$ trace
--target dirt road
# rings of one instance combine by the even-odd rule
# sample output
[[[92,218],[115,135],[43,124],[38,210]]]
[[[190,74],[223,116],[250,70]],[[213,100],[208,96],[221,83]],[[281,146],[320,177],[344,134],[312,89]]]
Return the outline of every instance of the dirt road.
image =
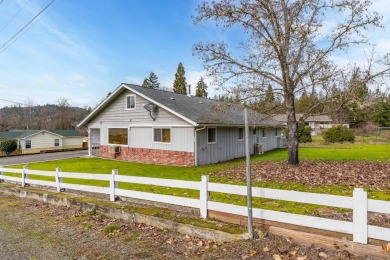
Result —
[[[274,259],[358,259],[343,251],[330,251],[294,245],[287,238],[268,236],[252,241],[244,241],[232,243],[218,243],[190,237],[152,227],[109,218],[96,214],[92,211],[81,211],[72,208],[58,207],[34,201],[26,200],[0,194],[0,259],[138,259]]]

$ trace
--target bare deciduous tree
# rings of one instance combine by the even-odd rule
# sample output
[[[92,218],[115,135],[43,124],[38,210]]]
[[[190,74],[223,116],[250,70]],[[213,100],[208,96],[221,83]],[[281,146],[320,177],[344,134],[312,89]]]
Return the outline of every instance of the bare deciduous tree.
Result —
[[[214,78],[213,83],[226,89],[233,89],[240,92],[242,98],[254,98],[265,94],[268,86],[272,86],[274,94],[278,94],[282,96],[286,108],[288,132],[288,163],[292,165],[298,165],[298,150],[297,121],[295,113],[295,99],[303,91],[313,91],[317,88],[323,89],[329,101],[337,97],[341,106],[348,100],[347,91],[330,91],[335,88],[339,89],[364,84],[388,72],[388,66],[374,73],[374,63],[368,63],[365,69],[361,71],[359,81],[352,81],[353,70],[336,66],[332,61],[331,56],[339,52],[346,51],[353,46],[369,44],[364,32],[371,28],[381,27],[380,22],[381,18],[377,13],[369,11],[371,1],[342,0],[222,0],[220,1],[204,2],[197,7],[197,16],[193,19],[196,24],[209,21],[214,21],[225,30],[233,27],[242,29],[245,33],[244,39],[234,51],[225,43],[199,43],[194,46],[194,53],[201,57],[210,76]],[[306,110],[305,117],[309,116],[319,104],[315,104]]]

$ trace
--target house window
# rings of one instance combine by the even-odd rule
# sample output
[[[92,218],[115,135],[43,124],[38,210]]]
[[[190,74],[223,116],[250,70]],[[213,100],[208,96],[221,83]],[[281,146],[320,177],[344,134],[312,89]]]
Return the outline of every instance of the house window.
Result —
[[[216,128],[208,128],[207,135],[207,142],[210,143],[216,143]]]
[[[243,140],[244,138],[244,128],[238,128],[238,140]]]
[[[32,144],[31,140],[26,140],[25,143],[26,149],[31,149],[32,148]]]
[[[136,105],[136,96],[134,95],[127,95],[126,98],[126,108],[127,110],[131,110],[135,109]]]
[[[266,137],[266,129],[263,128],[262,131],[262,137]]]
[[[253,127],[252,132],[253,135],[256,135],[256,127]]]
[[[128,145],[128,129],[126,128],[109,128],[108,130],[108,134],[109,144],[115,144],[124,145]]]
[[[54,145],[55,147],[59,147],[60,145],[59,139],[54,139]]]
[[[275,135],[277,138],[278,134],[278,129],[275,129]]]
[[[171,129],[167,128],[154,128],[154,134],[153,141],[155,142],[170,143],[171,141]]]

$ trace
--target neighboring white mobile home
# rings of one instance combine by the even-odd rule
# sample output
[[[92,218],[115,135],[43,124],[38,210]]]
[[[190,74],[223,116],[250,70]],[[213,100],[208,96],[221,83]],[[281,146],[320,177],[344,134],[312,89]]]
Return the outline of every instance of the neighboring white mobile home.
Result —
[[[27,154],[38,153],[46,151],[58,150],[79,149],[83,148],[83,135],[81,132],[73,130],[50,130],[52,131],[44,130],[12,130],[10,131],[6,131],[0,132],[0,141],[7,139],[13,139],[17,140],[18,144],[18,149],[14,152],[17,154]],[[0,154],[1,156],[6,154]]]
[[[189,166],[215,163],[245,156],[244,137],[244,117],[242,109],[234,108],[214,100],[190,96],[128,84],[122,84],[78,125],[87,127],[90,139],[89,150],[92,155],[97,148],[101,157],[114,158],[137,162]],[[260,152],[282,147],[284,142],[278,122],[250,110],[251,140],[251,153]]]

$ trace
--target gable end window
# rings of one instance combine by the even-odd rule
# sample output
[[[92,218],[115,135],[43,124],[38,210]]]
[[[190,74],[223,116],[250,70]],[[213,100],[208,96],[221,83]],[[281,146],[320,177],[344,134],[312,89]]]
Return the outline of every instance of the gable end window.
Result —
[[[126,128],[109,128],[108,131],[108,136],[109,144],[124,145],[128,145],[128,129]]]
[[[216,128],[208,128],[207,131],[207,143],[215,143],[217,142],[216,135]]]
[[[238,128],[238,140],[244,140],[244,128]]]
[[[136,108],[136,96],[134,95],[127,95],[126,98],[126,110],[132,110]]]
[[[32,145],[31,140],[27,140],[26,139],[25,144],[26,149],[31,149],[32,147]]]
[[[171,129],[167,128],[154,128],[153,140],[154,142],[169,143],[171,142]]]
[[[54,145],[55,147],[59,147],[60,145],[59,139],[54,139]]]

